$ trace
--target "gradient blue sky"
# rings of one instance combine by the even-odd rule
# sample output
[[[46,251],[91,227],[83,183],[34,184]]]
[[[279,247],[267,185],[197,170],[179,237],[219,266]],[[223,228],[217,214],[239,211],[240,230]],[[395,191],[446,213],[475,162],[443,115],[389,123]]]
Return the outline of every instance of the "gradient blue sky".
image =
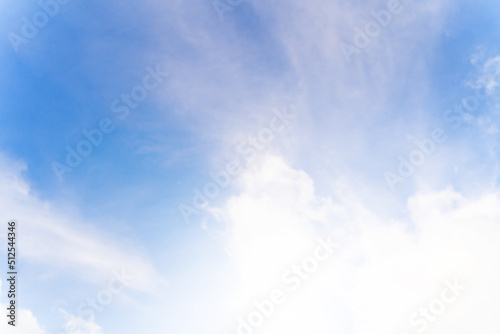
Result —
[[[491,283],[500,271],[485,265],[497,259],[500,211],[498,142],[500,60],[500,3],[493,1],[403,1],[403,8],[370,44],[346,62],[339,43],[352,43],[356,29],[373,20],[369,13],[387,8],[385,1],[244,1],[220,19],[211,1],[70,1],[16,53],[7,36],[11,32],[21,34],[23,19],[41,10],[39,4],[4,0],[0,5],[0,67],[0,221],[19,220],[20,284],[21,328],[11,333],[60,333],[67,322],[78,318],[76,306],[106,287],[115,270],[127,268],[137,279],[92,319],[81,319],[81,333],[235,333],[235,320],[247,306],[242,300],[253,300],[272,283],[258,283],[265,270],[302,258],[293,252],[328,230],[344,245],[341,254],[323,273],[325,281],[314,282],[309,296],[298,297],[299,308],[290,307],[260,332],[371,333],[396,333],[423,301],[390,287],[398,286],[432,296],[444,277],[458,275],[478,288],[434,329],[441,333],[498,332],[500,327],[487,316],[500,308],[486,300],[500,297],[500,289]],[[398,169],[399,156],[407,157],[417,148],[413,141],[429,138],[434,128],[442,128],[448,139],[409,177],[391,191],[384,174]],[[179,212],[179,204],[191,205],[195,188],[201,189],[234,158],[242,162],[243,171],[188,223]],[[64,163],[67,145],[74,147],[106,117],[117,127],[61,182],[53,172],[53,161]],[[297,117],[249,164],[236,149],[240,143],[269,125],[274,110],[292,110]],[[147,68],[159,66],[170,75],[122,121],[111,109],[111,102],[141,84]],[[488,97],[457,129],[442,118],[446,111],[478,89]],[[390,276],[380,279],[386,261],[400,253],[413,269],[392,268]],[[296,248],[279,238],[284,235],[298,237]],[[6,248],[6,227],[0,231],[0,247]],[[0,303],[6,304],[3,272]],[[304,305],[316,312],[300,317]],[[401,277],[413,277],[408,287]]]

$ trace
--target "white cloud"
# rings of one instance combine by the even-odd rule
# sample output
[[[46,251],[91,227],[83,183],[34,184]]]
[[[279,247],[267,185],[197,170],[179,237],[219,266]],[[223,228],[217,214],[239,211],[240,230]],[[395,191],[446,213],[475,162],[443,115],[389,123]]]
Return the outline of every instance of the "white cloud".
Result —
[[[36,318],[30,310],[25,309],[17,309],[16,320],[16,326],[14,327],[8,324],[5,316],[2,316],[2,321],[0,321],[0,329],[2,333],[9,334],[16,334],[20,333],[27,334],[45,334],[45,331],[41,329]],[[0,308],[3,314],[6,309],[8,305],[0,303]],[[2,294],[2,283],[0,280],[0,297]]]
[[[119,271],[124,270],[135,278],[128,287],[135,290],[153,292],[161,279],[150,262],[127,244],[120,244],[111,237],[111,233],[100,230],[97,223],[90,224],[76,215],[72,216],[48,202],[40,199],[31,193],[29,184],[24,178],[22,174],[26,168],[23,164],[10,160],[4,156],[0,157],[0,220],[5,221],[15,219],[18,223],[18,245],[23,261],[31,261],[40,263],[67,273],[73,273],[77,278],[101,284],[107,282],[115,270]]]
[[[311,242],[317,234],[333,233],[341,245],[323,270],[318,271],[301,289],[290,295],[290,301],[260,328],[261,333],[283,332],[300,333],[307,331],[330,334],[333,330],[350,333],[397,333],[416,330],[409,322],[410,317],[422,307],[427,307],[445,286],[444,280],[457,280],[468,287],[465,292],[429,325],[428,332],[465,334],[477,329],[486,333],[496,333],[500,328],[495,320],[500,308],[496,302],[500,297],[500,263],[498,258],[500,253],[500,193],[487,193],[476,198],[468,198],[450,188],[441,191],[416,194],[409,199],[407,208],[410,219],[404,222],[384,221],[363,207],[363,203],[339,198],[340,205],[317,195],[312,179],[304,172],[292,169],[280,157],[266,156],[256,168],[246,171],[241,178],[241,192],[227,201],[223,212],[231,233],[231,253],[242,282],[239,299],[234,304],[243,318],[251,309],[254,300],[260,300],[274,288],[280,286],[279,275],[292,263],[302,260],[312,246]]]
[[[480,70],[475,86],[478,87],[484,88],[488,94],[493,95],[496,89],[500,84],[500,56],[495,56],[497,57],[492,57],[485,61]]]
[[[94,319],[87,321],[80,317],[75,316],[64,311],[62,311],[66,319],[66,323],[64,327],[68,333],[75,334],[103,334],[102,328],[96,324]]]
[[[365,1],[361,3],[315,0],[306,3],[302,1],[246,2],[226,14],[227,20],[220,22],[210,3],[194,2],[156,2],[161,20],[156,20],[157,31],[171,31],[165,27],[175,26],[175,36],[165,39],[165,48],[186,52],[189,56],[180,58],[151,51],[151,58],[163,63],[172,73],[161,94],[169,106],[178,111],[187,113],[182,116],[189,131],[202,138],[203,149],[197,148],[199,152],[217,152],[209,157],[214,160],[228,158],[227,152],[234,153],[234,149],[245,134],[250,133],[268,117],[271,109],[295,104],[298,114],[296,127],[288,133],[280,153],[288,157],[314,158],[318,166],[325,166],[326,172],[337,177],[352,171],[352,165],[364,165],[360,161],[373,161],[374,168],[363,171],[366,182],[377,183],[378,179],[365,177],[379,168],[381,174],[397,162],[397,156],[413,145],[408,137],[428,134],[429,127],[427,110],[436,104],[431,100],[435,95],[429,83],[432,79],[429,56],[441,40],[443,28],[451,7],[451,1],[406,1],[403,11],[392,19],[391,23],[348,65],[339,48],[340,42],[352,42],[356,27],[363,27],[371,17],[370,11],[387,9],[387,1]],[[241,18],[239,11],[244,12],[255,27],[255,31],[251,32],[239,25]],[[179,39],[188,46],[184,51],[178,43]],[[435,115],[436,110],[431,110],[428,114]],[[159,146],[168,147],[166,141]]]

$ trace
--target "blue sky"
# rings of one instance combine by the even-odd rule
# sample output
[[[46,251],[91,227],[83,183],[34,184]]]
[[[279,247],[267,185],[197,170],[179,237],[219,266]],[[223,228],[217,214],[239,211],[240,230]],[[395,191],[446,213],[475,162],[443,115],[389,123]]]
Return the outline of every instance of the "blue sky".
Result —
[[[317,239],[331,235],[342,246],[280,309],[254,332],[381,333],[419,332],[408,318],[439,295],[444,279],[463,281],[469,289],[425,330],[443,333],[498,332],[496,297],[500,297],[497,262],[500,212],[498,142],[500,59],[500,5],[493,1],[452,1],[402,0],[384,28],[374,20],[373,12],[388,11],[390,1],[279,1],[260,3],[253,1],[129,1],[87,2],[44,0],[28,3],[5,0],[0,5],[1,19],[0,60],[0,221],[17,220],[19,225],[20,283],[19,329],[0,323],[7,333],[47,334],[67,332],[84,334],[182,332],[237,333],[238,317],[246,318],[256,301],[284,285],[276,281],[291,263],[299,262],[317,246]],[[99,130],[104,119],[112,128],[77,166],[58,178],[54,163],[66,166],[67,147],[75,151],[87,138],[81,132]],[[119,270],[135,277],[92,317],[79,306],[109,289]],[[379,30],[365,48],[356,44],[356,34],[372,22]],[[123,109],[125,96],[142,93],[147,93],[126,115],[112,107],[116,98]],[[428,142],[439,128],[444,142],[433,142],[430,154],[423,153],[416,142]],[[47,19],[32,37],[23,36],[36,15]],[[5,273],[1,272],[0,305],[7,304]],[[228,185],[216,185],[214,175],[228,175]],[[340,45],[359,49],[346,59]],[[6,225],[0,232],[0,247],[6,248]],[[412,171],[403,176],[399,171],[403,159]],[[463,101],[478,102],[466,115]],[[232,8],[219,16],[215,4]],[[159,82],[151,72],[167,73]],[[447,111],[462,103],[462,113]],[[12,42],[13,34],[26,43]],[[423,162],[410,162],[412,154]]]

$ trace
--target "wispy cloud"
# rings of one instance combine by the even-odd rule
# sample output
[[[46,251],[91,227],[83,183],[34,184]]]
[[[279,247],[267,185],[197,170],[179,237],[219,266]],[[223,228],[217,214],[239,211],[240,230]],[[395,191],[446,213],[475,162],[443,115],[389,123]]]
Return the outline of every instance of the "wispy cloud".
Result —
[[[79,279],[94,282],[101,282],[102,274],[125,268],[139,279],[131,284],[132,289],[147,292],[153,292],[162,279],[140,249],[123,245],[130,244],[125,240],[118,240],[112,236],[111,232],[101,229],[99,222],[91,223],[76,215],[57,207],[52,203],[40,199],[31,191],[29,183],[23,176],[26,166],[2,155],[0,162],[1,206],[4,220],[13,219],[18,220],[20,233],[23,241],[20,247],[20,253],[22,257],[31,262],[41,263],[75,275],[75,279]]]

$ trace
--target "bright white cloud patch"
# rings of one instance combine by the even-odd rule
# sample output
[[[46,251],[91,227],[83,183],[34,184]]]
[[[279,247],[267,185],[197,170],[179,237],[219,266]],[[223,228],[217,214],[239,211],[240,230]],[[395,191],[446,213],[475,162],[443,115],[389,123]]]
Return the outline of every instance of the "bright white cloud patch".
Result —
[[[267,319],[262,327],[262,333],[281,332],[297,333],[314,329],[319,329],[326,324],[327,317],[307,305],[313,304],[318,305],[324,301],[320,287],[309,286],[307,290],[310,294],[301,294],[300,289],[293,293],[296,284],[283,279],[283,276],[295,262],[311,255],[316,247],[314,222],[321,222],[334,207],[329,200],[315,197],[313,182],[306,173],[292,169],[280,157],[266,155],[257,163],[255,168],[247,170],[240,179],[241,194],[228,200],[224,209],[224,215],[228,222],[231,234],[230,252],[241,277],[241,294],[236,302],[237,307],[244,318],[252,311],[253,302],[268,298],[274,289],[282,291],[286,300],[280,308],[280,316]],[[288,280],[292,280],[293,275],[289,274]],[[292,323],[285,319],[295,319]],[[301,314],[308,315],[304,319]]]
[[[244,319],[255,310],[254,302],[268,298],[272,290],[278,288],[285,292],[288,301],[276,308],[276,313],[261,325],[258,333],[274,333],[279,332],[300,333],[307,331],[321,333],[342,332],[367,333],[392,333],[425,331],[439,333],[468,333],[478,329],[489,334],[500,330],[495,320],[500,308],[495,302],[500,296],[499,244],[500,236],[500,195],[494,192],[470,200],[452,189],[412,196],[408,203],[411,220],[406,222],[383,221],[368,213],[360,215],[353,211],[359,208],[358,204],[338,206],[316,195],[313,182],[305,172],[293,169],[277,156],[265,156],[259,166],[244,173],[240,179],[241,193],[229,199],[223,211],[232,233],[231,252],[242,282],[240,298],[236,302],[239,314]],[[314,250],[314,238],[332,232],[340,246],[327,261],[295,290],[281,280],[281,276],[294,263],[299,264]],[[236,318],[231,330],[236,333],[237,323]]]

